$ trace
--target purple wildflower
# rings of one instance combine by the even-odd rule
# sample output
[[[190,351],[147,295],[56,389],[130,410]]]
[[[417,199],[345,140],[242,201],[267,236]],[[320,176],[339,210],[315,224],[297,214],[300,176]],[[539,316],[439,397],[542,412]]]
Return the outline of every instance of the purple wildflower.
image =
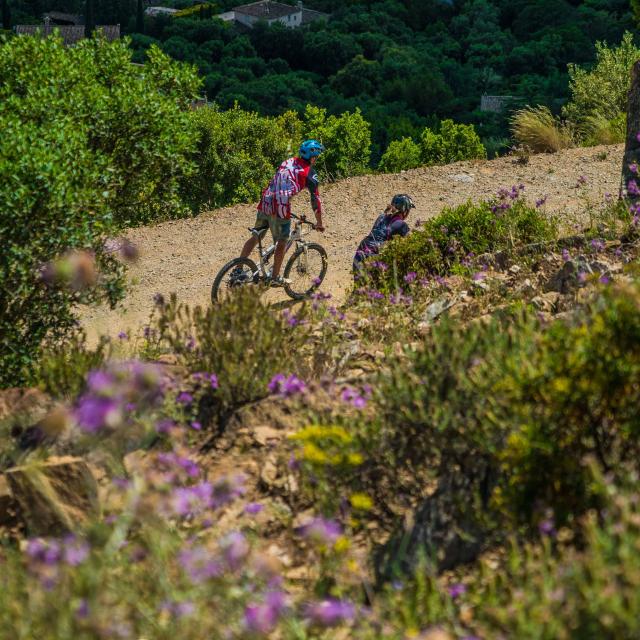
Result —
[[[631,173],[636,174],[638,174],[638,164],[634,162],[629,165],[629,169]]]
[[[545,195],[544,197],[538,199],[535,204],[536,208],[539,208],[546,204],[547,198],[548,196]]]
[[[90,548],[86,542],[79,539],[74,536],[70,536],[64,540],[63,553],[63,560],[65,564],[72,567],[76,567],[86,561],[89,556]]]
[[[569,252],[565,247],[562,251],[562,258],[564,262],[568,262],[570,259],[570,254]]]
[[[190,423],[190,427],[194,430],[198,431],[202,430],[202,424],[198,421],[193,421]]]
[[[606,275],[602,275],[599,279],[600,284],[606,285],[610,283],[610,278]]]
[[[417,273],[415,272],[408,272],[404,277],[404,279],[405,283],[410,284],[416,280],[417,278]]]
[[[253,502],[255,503],[249,503],[245,506],[244,511],[244,513],[251,515],[256,515],[261,512],[264,508],[262,504]]]
[[[231,571],[236,571],[241,567],[248,556],[250,551],[249,545],[244,535],[239,532],[232,532],[224,537],[220,543],[221,554],[227,568]]]
[[[128,334],[124,331],[120,331],[117,337],[121,340],[128,340]]]
[[[587,177],[584,175],[582,175],[577,179],[576,188],[578,188],[587,184]]]
[[[179,564],[192,581],[197,584],[205,582],[212,578],[219,577],[222,573],[222,567],[220,563],[206,547],[199,546],[181,551],[178,556],[178,560]]]
[[[448,588],[448,592],[451,598],[455,600],[462,596],[467,591],[467,587],[461,583],[457,583],[452,585]]]
[[[82,598],[76,609],[74,614],[77,620],[82,620],[88,618],[90,612],[88,600]]]
[[[205,482],[189,487],[179,487],[174,490],[170,497],[171,508],[173,513],[178,516],[184,517],[197,514],[211,507],[213,503],[213,487],[209,482]]]
[[[176,400],[178,403],[186,406],[192,404],[193,400],[193,396],[189,393],[185,391],[183,391],[178,395]]]
[[[293,374],[286,378],[283,374],[276,374],[271,380],[268,385],[268,390],[273,394],[277,394],[283,397],[291,397],[296,395],[305,393],[307,389],[306,383]]]
[[[250,633],[264,635],[268,635],[274,631],[277,624],[278,620],[287,607],[286,599],[286,595],[279,591],[273,591],[266,595],[264,603],[254,604],[250,604],[245,608],[244,617],[245,626]]]
[[[121,407],[116,399],[86,395],[81,398],[74,412],[75,419],[81,429],[87,433],[94,434],[105,428],[116,428],[122,421],[122,412]]]
[[[600,239],[593,239],[591,242],[591,246],[594,251],[597,252],[603,251],[605,247],[605,243]]]
[[[341,398],[344,402],[350,403],[354,407],[358,409],[362,409],[366,406],[367,402],[367,398],[361,394],[358,390],[350,387],[347,387],[342,391]]]
[[[218,508],[231,502],[245,493],[246,489],[244,485],[245,477],[243,474],[237,474],[233,476],[223,476],[217,479],[213,484],[212,502],[211,507]]]
[[[154,305],[161,308],[165,306],[166,302],[164,296],[160,293],[158,292],[154,294],[153,299]]]
[[[554,537],[556,533],[555,523],[552,517],[548,517],[539,523],[538,528],[541,534],[550,537]]]
[[[316,545],[327,546],[334,544],[341,535],[342,530],[339,524],[334,521],[319,517],[312,520],[308,523],[300,528],[299,532],[305,538]]]
[[[323,627],[333,627],[352,620],[355,618],[355,609],[354,605],[346,601],[342,601],[335,599],[328,599],[321,601],[307,604],[304,608],[304,617],[312,624]]]

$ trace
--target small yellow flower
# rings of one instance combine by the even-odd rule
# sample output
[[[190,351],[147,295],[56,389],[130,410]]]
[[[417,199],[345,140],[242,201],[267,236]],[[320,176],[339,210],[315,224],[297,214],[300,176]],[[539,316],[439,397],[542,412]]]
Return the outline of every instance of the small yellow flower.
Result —
[[[363,511],[367,511],[371,510],[373,506],[373,502],[371,498],[367,495],[363,493],[357,493],[352,495],[351,495],[349,499],[351,504],[354,509]]]

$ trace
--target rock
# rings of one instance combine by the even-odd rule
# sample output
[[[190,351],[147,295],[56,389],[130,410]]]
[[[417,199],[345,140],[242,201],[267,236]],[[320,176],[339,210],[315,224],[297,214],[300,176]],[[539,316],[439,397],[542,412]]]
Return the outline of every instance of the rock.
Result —
[[[474,177],[470,175],[466,174],[456,174],[452,176],[452,178],[455,182],[465,183],[469,183],[469,184],[474,182]]]
[[[252,432],[253,439],[258,445],[265,446],[270,443],[280,440],[284,437],[283,431],[269,426],[258,426],[253,428],[253,434]]]
[[[20,508],[21,515],[27,528],[29,535],[42,536],[60,535],[74,531],[99,515],[98,486],[86,462],[82,458],[60,457],[7,470],[6,477],[12,493]]]
[[[441,315],[456,304],[457,300],[446,298],[441,298],[427,306],[422,318],[422,321],[428,324],[433,322]]]
[[[532,299],[531,303],[540,311],[553,313],[557,308],[558,302],[560,298],[560,293],[553,291],[540,294]]]
[[[579,274],[592,274],[593,270],[590,264],[584,257],[581,256],[573,260],[567,260],[563,265],[561,269],[552,276],[545,287],[545,291],[556,291],[563,294],[567,293],[581,285]]]
[[[24,422],[32,424],[36,423],[46,415],[53,403],[53,399],[37,388],[13,388],[0,391],[0,421],[10,417],[22,417]]]
[[[260,481],[268,488],[272,488],[277,485],[281,485],[282,481],[278,482],[278,468],[274,460],[270,459],[267,459],[264,464],[260,472]]]

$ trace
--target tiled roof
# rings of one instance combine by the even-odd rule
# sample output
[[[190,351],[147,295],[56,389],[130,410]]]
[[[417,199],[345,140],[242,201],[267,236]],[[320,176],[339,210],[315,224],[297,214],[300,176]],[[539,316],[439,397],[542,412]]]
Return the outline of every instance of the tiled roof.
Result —
[[[75,44],[84,38],[85,28],[83,25],[72,25],[68,26],[64,25],[51,25],[47,27],[40,25],[16,25],[16,34],[29,35],[43,35],[47,36],[52,35],[56,32],[61,36],[65,45],[70,45]],[[109,41],[117,40],[120,36],[120,25],[102,25],[96,27],[96,31],[101,31],[105,38]]]
[[[57,23],[64,23],[72,25],[80,25],[84,24],[84,17],[81,15],[67,13],[56,11],[50,11],[44,14],[44,18],[50,18],[52,22]]]
[[[234,12],[255,17],[269,19],[276,19],[301,12],[297,6],[293,6],[267,0],[261,0],[261,1],[232,8]]]

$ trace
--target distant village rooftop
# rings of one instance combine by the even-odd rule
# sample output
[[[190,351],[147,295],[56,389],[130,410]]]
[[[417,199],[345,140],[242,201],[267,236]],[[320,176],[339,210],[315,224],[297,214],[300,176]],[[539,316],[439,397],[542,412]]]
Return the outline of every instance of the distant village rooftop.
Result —
[[[56,24],[50,15],[46,14],[43,25],[16,25],[15,29],[16,35],[37,35],[45,37],[58,33],[63,40],[63,43],[68,46],[73,45],[85,38],[85,26],[82,24]],[[97,25],[95,30],[100,33],[109,41],[113,41],[120,38],[120,25]]]
[[[306,9],[300,0],[295,6],[269,0],[260,0],[260,1],[238,6],[218,16],[222,20],[235,22],[250,28],[258,21],[263,20],[270,24],[278,22],[288,27],[295,28],[322,18],[328,18],[329,15],[318,11]]]

